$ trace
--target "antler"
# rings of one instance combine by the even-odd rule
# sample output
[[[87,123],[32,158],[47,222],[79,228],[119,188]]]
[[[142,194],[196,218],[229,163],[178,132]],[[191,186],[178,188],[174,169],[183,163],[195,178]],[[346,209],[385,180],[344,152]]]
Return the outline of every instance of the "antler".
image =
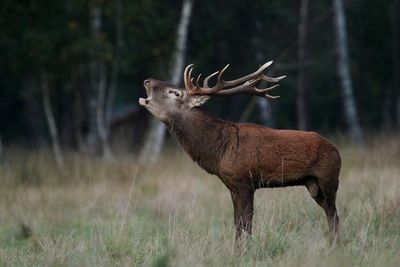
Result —
[[[267,97],[274,100],[280,96],[273,96],[268,94],[268,92],[279,85],[277,84],[267,88],[260,89],[256,87],[257,83],[262,80],[275,83],[286,77],[287,76],[282,76],[275,78],[269,77],[263,74],[263,71],[271,65],[274,61],[269,61],[260,67],[257,71],[242,77],[235,80],[227,81],[223,80],[222,76],[224,72],[229,66],[229,64],[227,65],[220,71],[215,72],[205,78],[202,87],[199,86],[199,82],[202,74],[199,74],[196,80],[196,85],[193,84],[194,78],[191,77],[193,69],[193,63],[187,66],[184,71],[184,79],[185,89],[189,95],[225,95],[244,94],[248,94]],[[208,84],[209,79],[213,77],[218,74],[216,83],[213,87],[209,87]]]

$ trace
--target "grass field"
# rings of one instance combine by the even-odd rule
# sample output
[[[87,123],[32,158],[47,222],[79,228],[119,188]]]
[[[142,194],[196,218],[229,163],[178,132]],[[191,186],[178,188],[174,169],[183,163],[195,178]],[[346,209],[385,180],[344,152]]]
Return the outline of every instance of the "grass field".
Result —
[[[66,165],[63,171],[58,171],[48,150],[30,152],[10,147],[0,165],[0,266],[400,266],[400,139],[393,137],[375,137],[363,148],[348,145],[343,141],[338,141],[343,161],[337,205],[341,220],[341,244],[332,247],[327,240],[327,225],[325,216],[303,187],[290,187],[283,189],[263,189],[257,191],[255,199],[255,212],[253,236],[242,256],[235,256],[233,249],[234,233],[233,210],[229,194],[217,177],[206,174],[179,150],[167,153],[159,163],[149,166],[137,166],[133,156],[118,156],[118,160],[108,161],[93,159],[71,153],[66,155]]]

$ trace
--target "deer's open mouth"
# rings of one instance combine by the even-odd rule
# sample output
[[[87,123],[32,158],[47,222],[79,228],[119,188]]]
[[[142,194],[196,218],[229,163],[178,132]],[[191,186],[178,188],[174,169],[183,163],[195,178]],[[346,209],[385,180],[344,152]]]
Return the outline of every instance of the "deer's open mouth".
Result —
[[[145,87],[147,94],[148,97],[146,98],[139,98],[139,104],[142,106],[147,106],[150,102],[152,98],[152,88],[149,86],[145,84]]]
[[[139,98],[139,103],[141,106],[145,106],[149,104],[149,101],[152,99],[150,98],[145,98],[147,99],[141,98]]]

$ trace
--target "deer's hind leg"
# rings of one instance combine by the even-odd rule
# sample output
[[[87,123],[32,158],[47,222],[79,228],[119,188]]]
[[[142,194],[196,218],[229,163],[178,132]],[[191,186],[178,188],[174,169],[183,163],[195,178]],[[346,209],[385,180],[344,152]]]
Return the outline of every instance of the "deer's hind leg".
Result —
[[[316,178],[306,182],[306,186],[310,194],[317,204],[323,208],[327,217],[329,229],[332,241],[338,241],[339,225],[339,218],[335,203],[336,201],[336,195],[338,187],[338,179],[333,179],[327,180],[330,182],[325,182],[326,180]]]

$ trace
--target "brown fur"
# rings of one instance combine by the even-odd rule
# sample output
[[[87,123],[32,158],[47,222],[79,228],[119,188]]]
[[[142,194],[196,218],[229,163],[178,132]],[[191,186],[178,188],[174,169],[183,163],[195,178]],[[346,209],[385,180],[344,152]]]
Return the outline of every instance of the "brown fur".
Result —
[[[239,241],[243,230],[251,235],[252,223],[254,191],[259,188],[301,185],[306,187],[315,201],[323,208],[328,219],[329,228],[333,238],[337,237],[339,221],[335,205],[336,193],[339,183],[338,178],[341,165],[341,159],[337,148],[317,133],[288,130],[276,130],[254,124],[242,123],[232,123],[211,117],[197,108],[181,108],[170,108],[164,121],[168,126],[171,132],[175,134],[185,150],[193,160],[209,173],[217,175],[230,191],[233,203],[236,230],[236,245]],[[157,93],[163,94],[162,90],[152,93],[157,102]]]

